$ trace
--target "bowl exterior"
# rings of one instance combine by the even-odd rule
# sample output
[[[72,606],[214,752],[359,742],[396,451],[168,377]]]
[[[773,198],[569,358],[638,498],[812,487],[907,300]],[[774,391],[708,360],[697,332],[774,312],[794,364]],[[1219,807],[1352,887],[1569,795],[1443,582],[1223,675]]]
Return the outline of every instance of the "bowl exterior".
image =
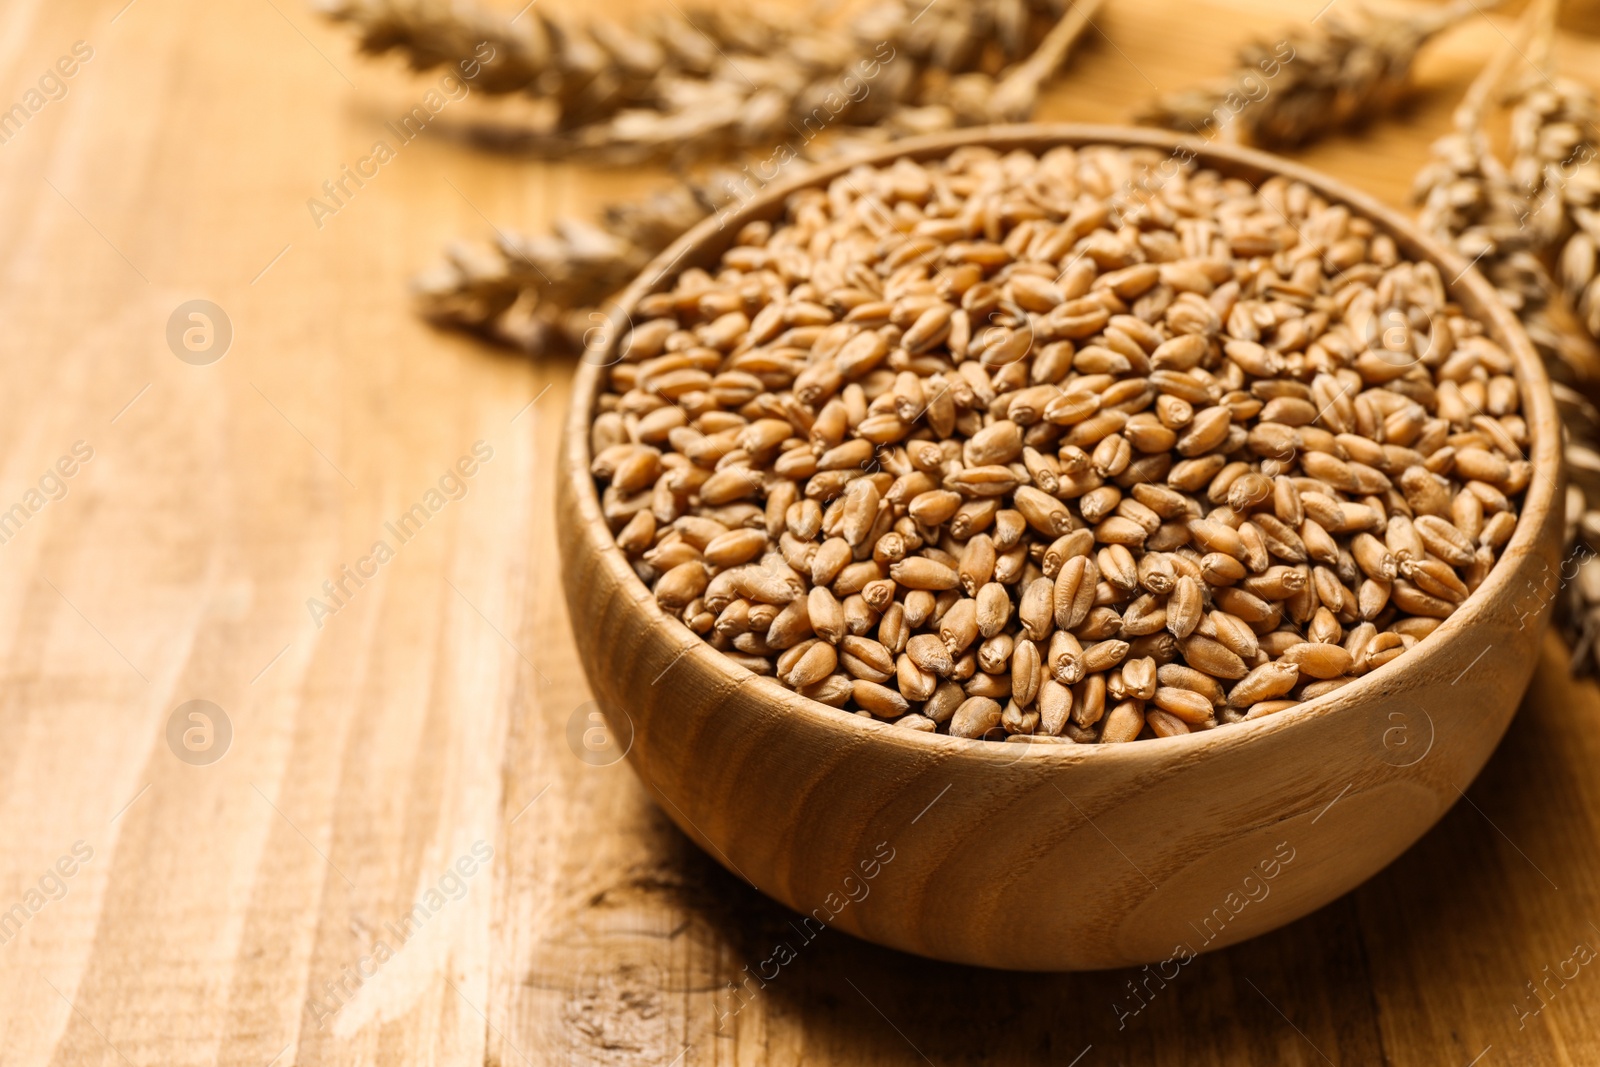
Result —
[[[800,913],[799,933],[831,925],[877,943],[948,961],[1025,970],[1089,969],[1151,963],[1167,978],[1191,956],[1274,929],[1343,894],[1391,862],[1457,801],[1502,737],[1529,682],[1560,581],[1560,467],[1556,416],[1538,360],[1521,329],[1478,276],[1375,202],[1316,174],[1258,153],[1190,146],[1201,164],[1253,179],[1284,172],[1380,223],[1411,256],[1435,260],[1457,299],[1513,353],[1533,436],[1534,477],[1515,536],[1487,581],[1439,631],[1403,658],[1321,699],[1261,720],[1196,735],[1117,746],[998,744],[922,735],[818,705],[734,665],[661,610],[610,539],[588,471],[587,427],[601,373],[595,364],[581,370],[559,486],[564,587],[581,658],[599,705],[614,722],[631,724],[630,761],[652,796],[685,833],[736,875]],[[915,142],[886,155],[937,156],[964,142],[1040,150],[1065,143],[1183,144],[1163,134],[1108,127],[1007,127]],[[723,222],[701,225],[661,259],[683,267],[712,263],[745,220],[776,217],[788,184]],[[663,270],[636,283],[620,309],[671,280]]]

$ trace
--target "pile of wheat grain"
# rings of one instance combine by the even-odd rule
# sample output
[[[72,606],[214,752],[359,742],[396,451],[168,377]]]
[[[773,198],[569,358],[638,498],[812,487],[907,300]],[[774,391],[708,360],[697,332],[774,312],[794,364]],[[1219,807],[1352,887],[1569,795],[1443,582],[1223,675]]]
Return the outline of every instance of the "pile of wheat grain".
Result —
[[[1060,148],[1040,156],[966,148],[941,163],[862,168],[792,200],[781,224],[750,224],[714,273],[691,269],[640,305],[593,421],[593,469],[616,540],[663,607],[739,663],[820,701],[917,729],[977,737],[1113,742],[1179,734],[1283,710],[1385,665],[1426,637],[1483,581],[1515,526],[1517,500],[1532,474],[1510,357],[1449,301],[1434,267],[1409,261],[1369,221],[1279,178],[1257,188],[1134,150]]]

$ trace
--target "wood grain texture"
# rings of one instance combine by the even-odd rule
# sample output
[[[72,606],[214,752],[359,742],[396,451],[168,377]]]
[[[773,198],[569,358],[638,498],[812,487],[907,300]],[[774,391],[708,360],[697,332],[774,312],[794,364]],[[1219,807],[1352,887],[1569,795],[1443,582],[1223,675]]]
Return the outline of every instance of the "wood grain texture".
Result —
[[[1285,930],[1196,960],[1118,1028],[1139,972],[1016,976],[915,960],[827,930],[718,1031],[724,984],[773,956],[794,917],[730,876],[669,824],[625,766],[581,763],[567,746],[568,719],[589,700],[561,602],[553,510],[555,458],[571,370],[525,364],[430,331],[408,315],[405,280],[449,238],[589,211],[660,176],[483,157],[447,135],[418,139],[319,231],[305,202],[420,98],[423,83],[355,56],[343,35],[291,0],[15,0],[0,7],[0,103],[9,108],[79,39],[96,54],[0,151],[6,419],[0,420],[0,504],[9,509],[79,439],[96,457],[0,548],[0,722],[0,912],[19,902],[80,839],[94,855],[0,947],[0,1063],[14,1064],[828,1064],[1013,1063],[1466,1065],[1591,1063],[1600,1053],[1600,981],[1588,965],[1563,987],[1546,978],[1582,943],[1599,946],[1600,693],[1564,679],[1558,645],[1547,639],[1525,708],[1480,777],[1430,834],[1373,880]],[[1233,43],[1314,14],[1322,2],[1113,0],[1096,22],[1108,36],[1048,100],[1042,119],[1121,122],[1149,92],[1225,71]],[[1423,60],[1423,97],[1405,119],[1321,145],[1303,159],[1397,205],[1463,87],[1501,37],[1479,19]],[[481,439],[495,457],[319,631],[304,606]],[[322,1023],[312,1004],[481,839],[496,857]],[[236,329],[232,350],[208,368],[178,362],[163,337],[174,307],[196,297],[224,306]],[[188,699],[214,700],[235,727],[230,751],[211,767],[180,763],[164,740],[168,716]],[[1592,78],[1600,44],[1563,41],[1570,69]],[[1529,982],[1549,981],[1548,1006],[1522,1019]]]

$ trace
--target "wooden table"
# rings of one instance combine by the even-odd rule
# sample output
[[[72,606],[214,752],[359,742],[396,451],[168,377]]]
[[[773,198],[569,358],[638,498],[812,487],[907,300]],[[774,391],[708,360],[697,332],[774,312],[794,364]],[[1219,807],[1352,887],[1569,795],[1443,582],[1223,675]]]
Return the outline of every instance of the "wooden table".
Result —
[[[736,1016],[722,988],[794,936],[788,915],[704,857],[650,805],[627,768],[577,759],[567,731],[587,700],[558,593],[550,482],[570,370],[556,361],[535,365],[426,328],[409,314],[404,283],[449,238],[584,213],[657,177],[489,157],[438,134],[410,143],[319,229],[306,204],[425,91],[391,62],[370,63],[296,0],[15,0],[0,11],[0,108],[24,95],[82,40],[63,99],[46,102],[0,145],[5,413],[0,433],[0,656],[4,666],[0,806],[0,1064],[919,1064],[1586,1064],[1600,1058],[1600,964],[1600,882],[1600,693],[1566,678],[1552,637],[1534,691],[1497,756],[1435,831],[1370,884],[1286,930],[1196,961],[1165,985],[1144,972],[1012,976],[923,962],[825,932]],[[1224,70],[1231,44],[1314,14],[1322,0],[1112,0],[1099,43],[1047,102],[1042,118],[1121,121],[1151,92]],[[1425,96],[1408,118],[1320,146],[1305,158],[1396,203],[1500,29],[1478,18],[1421,65]],[[232,344],[181,314],[169,346],[174,311],[200,298],[224,309]],[[403,539],[387,530],[445,479],[437,507]],[[1566,41],[1563,56],[1590,77],[1600,42]],[[477,445],[471,478],[445,477]]]

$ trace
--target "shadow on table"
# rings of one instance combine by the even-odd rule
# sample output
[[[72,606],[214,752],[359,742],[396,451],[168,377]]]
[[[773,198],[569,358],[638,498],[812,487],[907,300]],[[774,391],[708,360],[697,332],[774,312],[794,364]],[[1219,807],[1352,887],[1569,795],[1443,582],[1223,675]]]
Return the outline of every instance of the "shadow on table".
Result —
[[[870,1063],[1167,1064],[1466,1064],[1490,1044],[1520,1063],[1556,1053],[1545,1027],[1517,1011],[1539,1007],[1523,986],[1545,966],[1566,959],[1580,940],[1600,949],[1600,933],[1586,923],[1597,897],[1589,864],[1596,838],[1581,800],[1596,754],[1583,720],[1600,708],[1591,684],[1581,701],[1547,645],[1541,675],[1507,737],[1471,789],[1417,845],[1367,884],[1296,923],[1254,940],[1200,957],[1166,983],[1150,969],[1060,974],[1018,974],[933,962],[874,946],[830,929],[806,943],[790,924],[796,915],[762,896],[685,842],[683,878],[706,892],[693,907],[735,960],[727,978],[772,956],[775,946],[786,941],[797,954],[756,996],[802,1035],[806,1063]],[[724,1037],[740,1026],[736,1013],[722,1019]],[[718,1013],[738,1006],[719,997]]]

